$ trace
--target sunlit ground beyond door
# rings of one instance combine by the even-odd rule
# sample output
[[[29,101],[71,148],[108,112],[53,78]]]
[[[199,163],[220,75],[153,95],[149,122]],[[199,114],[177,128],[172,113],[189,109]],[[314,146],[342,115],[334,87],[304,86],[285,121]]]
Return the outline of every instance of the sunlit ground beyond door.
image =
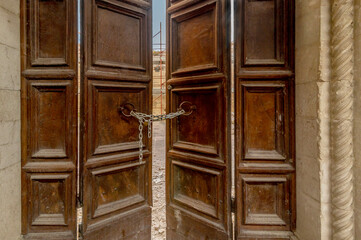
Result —
[[[156,122],[153,126],[153,164],[152,169],[153,183],[152,191],[153,189],[153,197],[152,220],[152,240],[158,240],[165,239],[166,223],[166,218],[165,185],[165,128],[166,122]]]
[[[153,148],[152,152],[153,156],[152,175],[153,180],[152,183],[153,198],[152,219],[152,240],[158,240],[165,239],[166,225],[166,217],[165,212],[166,212],[165,189],[165,142],[166,122],[153,122],[153,135],[152,142]],[[164,114],[166,105],[164,84],[165,82],[165,51],[160,50],[159,47],[155,47],[153,61],[153,114]]]
[[[152,189],[153,197],[152,220],[152,240],[161,240],[166,239],[166,210],[165,187],[165,142],[166,122],[153,122],[152,147]],[[161,114],[165,114],[166,104],[166,92],[165,88],[166,76],[166,54],[165,35],[166,4],[166,0],[158,0],[153,2],[153,65],[153,114],[157,115]]]

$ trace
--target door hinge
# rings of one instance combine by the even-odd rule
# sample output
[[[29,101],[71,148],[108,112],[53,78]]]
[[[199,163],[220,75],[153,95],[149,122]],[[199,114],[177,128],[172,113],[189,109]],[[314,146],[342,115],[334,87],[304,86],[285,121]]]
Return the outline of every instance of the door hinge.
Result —
[[[231,199],[231,212],[234,213],[236,212],[236,206],[235,199],[233,196]]]

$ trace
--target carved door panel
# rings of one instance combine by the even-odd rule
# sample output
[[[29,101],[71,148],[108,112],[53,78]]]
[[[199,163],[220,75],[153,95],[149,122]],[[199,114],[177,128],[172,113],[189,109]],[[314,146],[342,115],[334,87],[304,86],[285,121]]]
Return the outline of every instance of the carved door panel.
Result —
[[[291,232],[295,227],[295,159],[294,132],[294,5],[293,0],[241,0],[235,2],[235,113],[236,119],[235,150],[236,168],[235,172],[236,180],[236,233],[237,239],[289,239]]]
[[[150,239],[151,222],[151,142],[144,133],[144,157],[142,162],[139,161],[138,128],[138,121],[134,118],[127,118],[120,113],[119,107],[126,103],[132,103],[139,112],[151,113],[151,79],[152,75],[151,46],[151,1],[135,0],[83,0],[84,12],[84,61],[83,80],[82,85],[84,126],[82,130],[82,155],[83,223],[83,237],[88,240],[95,239]]]
[[[76,111],[77,79],[76,48],[77,40],[76,0],[21,0],[21,26],[22,30],[21,45],[22,80],[21,84],[22,158],[22,232],[26,239],[74,239],[76,228],[76,189],[77,117]]]
[[[167,0],[167,51],[168,57],[167,86],[167,112],[174,112],[182,102],[187,101],[192,103],[196,108],[190,116],[182,116],[167,123],[166,191],[167,239],[231,239],[231,212],[230,129],[230,95],[229,62],[230,58],[229,37],[229,22],[230,10],[229,1],[223,0],[189,1],[177,1]]]

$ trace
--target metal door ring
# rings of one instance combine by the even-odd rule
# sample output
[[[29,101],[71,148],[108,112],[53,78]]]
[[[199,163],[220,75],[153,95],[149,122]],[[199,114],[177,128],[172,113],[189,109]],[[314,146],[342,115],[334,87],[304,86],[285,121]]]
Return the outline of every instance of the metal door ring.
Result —
[[[191,103],[192,102],[187,101],[183,101],[179,106],[179,109],[182,109],[186,112],[182,115],[187,116],[188,116],[192,114],[195,109],[196,111],[196,106]],[[185,106],[187,107],[184,107]]]
[[[136,111],[135,106],[133,104],[129,103],[125,103],[125,104],[119,107],[119,109],[123,115],[127,117],[131,117],[131,114],[130,114],[132,111]],[[125,110],[129,112],[129,114],[126,114],[125,111]]]

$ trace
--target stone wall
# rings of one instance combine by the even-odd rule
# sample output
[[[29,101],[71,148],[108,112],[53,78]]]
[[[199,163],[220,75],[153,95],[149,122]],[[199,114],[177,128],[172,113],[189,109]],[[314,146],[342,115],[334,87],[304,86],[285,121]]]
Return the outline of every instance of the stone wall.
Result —
[[[355,7],[353,48],[349,49],[352,43],[348,43],[346,39],[348,32],[347,28],[353,25],[346,19],[350,16],[349,12],[352,8],[352,1],[324,0],[296,0],[296,134],[297,176],[297,227],[296,234],[302,240],[361,239],[361,12],[360,8],[361,0],[354,0]],[[349,91],[344,92],[350,78],[353,83],[353,101],[348,105]],[[334,105],[343,106],[339,110],[348,114],[344,120],[338,120],[337,109]],[[347,204],[351,198],[354,204],[354,218],[348,213]],[[342,174],[346,161],[352,161],[355,156],[352,171],[345,170]],[[354,67],[350,74],[346,74],[352,67],[345,62],[352,58],[352,51],[354,51]],[[353,121],[349,137],[345,127],[348,121]],[[338,159],[335,152],[344,156]],[[353,192],[349,193],[352,188],[352,181],[354,185]],[[338,7],[331,8],[333,2]],[[340,79],[340,73],[344,74]],[[334,218],[340,220],[335,222]],[[351,155],[351,160],[347,157]],[[331,19],[333,13],[334,19]]]
[[[0,239],[15,240],[20,237],[21,225],[21,189],[20,164],[21,160],[20,143],[20,12],[19,0],[0,0],[0,211],[1,215],[0,220]]]
[[[321,210],[320,179],[320,172],[319,149],[316,141],[319,137],[319,132],[320,124],[318,121],[318,114],[319,104],[318,100],[319,92],[319,85],[320,49],[321,45],[320,39],[321,35],[320,32],[321,26],[320,22],[321,10],[321,0],[296,0],[296,102],[296,146],[297,206],[297,232],[298,238],[303,240],[320,239],[321,233],[321,223],[320,214]]]
[[[355,239],[361,239],[361,0],[355,0],[355,22],[354,20],[355,28],[355,67],[354,90],[355,101],[354,104],[354,145],[355,163],[354,172],[355,180],[354,178],[355,202]]]

